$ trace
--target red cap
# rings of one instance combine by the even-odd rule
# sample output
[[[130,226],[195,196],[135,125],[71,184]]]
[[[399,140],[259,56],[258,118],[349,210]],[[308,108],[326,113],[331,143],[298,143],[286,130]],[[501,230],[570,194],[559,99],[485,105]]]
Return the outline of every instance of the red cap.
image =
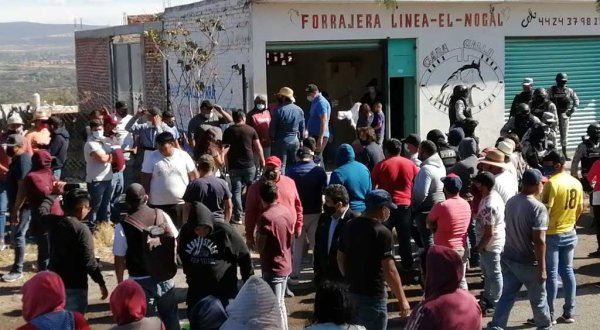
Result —
[[[103,118],[103,120],[105,124],[118,125],[118,123],[113,117],[109,115],[105,115]]]
[[[282,162],[278,157],[274,156],[269,156],[265,161],[265,165],[269,165],[277,167],[281,167],[282,166]]]

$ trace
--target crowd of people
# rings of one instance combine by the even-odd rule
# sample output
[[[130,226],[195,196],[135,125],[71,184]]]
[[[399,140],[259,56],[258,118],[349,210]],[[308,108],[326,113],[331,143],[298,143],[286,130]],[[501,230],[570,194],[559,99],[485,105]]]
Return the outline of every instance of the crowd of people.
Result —
[[[314,316],[307,325],[311,329],[386,329],[388,320],[388,290],[397,299],[399,315],[407,320],[407,329],[482,329],[483,316],[493,316],[488,328],[504,329],[519,290],[525,284],[534,317],[529,321],[539,328],[549,328],[557,322],[574,323],[576,286],[572,265],[577,236],[574,225],[583,211],[584,192],[592,195],[599,247],[589,257],[600,257],[600,175],[600,124],[589,125],[588,136],[576,151],[570,174],[566,170],[566,155],[558,152],[548,137],[550,117],[566,114],[561,127],[566,126],[573,109],[564,112],[564,104],[553,104],[544,89],[533,91],[531,78],[523,81],[524,92],[532,95],[529,102],[520,93],[509,120],[495,146],[481,146],[475,133],[477,125],[468,108],[468,88],[456,88],[451,100],[449,134],[432,129],[423,141],[416,133],[401,139],[385,139],[385,117],[376,90],[370,88],[359,107],[357,120],[337,115],[352,124],[354,139],[342,144],[331,128],[331,104],[314,83],[304,89],[310,105],[306,121],[304,111],[296,105],[294,91],[286,86],[276,94],[277,104],[268,104],[266,96],[256,96],[252,112],[230,111],[204,100],[182,135],[171,112],[144,108],[131,116],[124,102],[117,102],[114,110],[92,111],[85,132],[86,189],[60,181],[70,137],[59,117],[36,113],[33,127],[26,133],[18,113],[9,117],[6,132],[0,136],[0,226],[3,234],[6,211],[10,214],[11,245],[15,255],[14,267],[1,280],[11,283],[22,278],[26,233],[35,237],[38,249],[37,274],[23,286],[23,316],[27,324],[19,329],[87,329],[88,276],[99,286],[102,300],[110,296],[96,255],[93,236],[103,226],[114,225],[113,255],[117,284],[109,298],[116,329],[181,329],[174,277],[181,266],[187,282],[187,317],[192,329],[289,329],[286,302],[301,275],[311,268],[316,289]],[[410,309],[400,274],[418,272],[424,299]],[[485,287],[477,298],[467,290],[466,270],[481,268]],[[335,146],[335,166],[329,176],[325,169],[326,151]],[[561,310],[554,310],[560,276],[566,300]],[[559,75],[552,96],[565,91],[566,75]],[[259,253],[258,265],[251,257],[251,250]],[[261,277],[253,275],[260,268]]]

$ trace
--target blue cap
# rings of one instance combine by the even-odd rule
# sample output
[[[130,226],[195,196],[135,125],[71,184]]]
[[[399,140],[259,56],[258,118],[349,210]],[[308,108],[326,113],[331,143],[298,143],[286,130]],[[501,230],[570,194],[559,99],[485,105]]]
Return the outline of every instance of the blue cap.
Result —
[[[529,186],[536,185],[540,184],[542,182],[543,176],[541,172],[537,169],[528,169],[523,173],[522,178],[522,183]]]
[[[387,191],[380,189],[376,189],[369,192],[365,197],[365,201],[367,208],[385,206],[391,209],[395,209],[397,208],[396,204],[392,201],[392,197]]]
[[[461,190],[462,186],[462,180],[457,175],[452,173],[447,176],[442,178],[442,181],[444,185],[444,189],[451,193],[457,193]]]

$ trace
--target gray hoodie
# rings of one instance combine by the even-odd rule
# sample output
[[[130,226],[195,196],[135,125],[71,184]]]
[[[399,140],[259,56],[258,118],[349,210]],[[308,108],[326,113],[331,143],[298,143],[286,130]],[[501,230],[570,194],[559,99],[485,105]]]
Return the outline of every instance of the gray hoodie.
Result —
[[[436,153],[422,162],[420,170],[416,177],[412,192],[412,206],[414,211],[429,211],[433,205],[444,200],[443,185],[441,179],[446,176],[446,171],[443,163],[439,155]]]

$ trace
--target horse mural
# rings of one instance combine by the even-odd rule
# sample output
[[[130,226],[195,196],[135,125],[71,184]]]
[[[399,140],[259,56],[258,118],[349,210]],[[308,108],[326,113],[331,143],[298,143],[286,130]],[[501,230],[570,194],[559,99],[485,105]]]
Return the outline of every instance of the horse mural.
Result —
[[[481,60],[474,60],[470,63],[462,66],[453,72],[442,86],[436,99],[438,102],[447,106],[452,95],[454,87],[458,85],[465,85],[469,90],[469,96],[467,100],[468,107],[472,107],[476,105],[473,99],[472,92],[473,88],[484,92],[487,87],[481,71]]]

